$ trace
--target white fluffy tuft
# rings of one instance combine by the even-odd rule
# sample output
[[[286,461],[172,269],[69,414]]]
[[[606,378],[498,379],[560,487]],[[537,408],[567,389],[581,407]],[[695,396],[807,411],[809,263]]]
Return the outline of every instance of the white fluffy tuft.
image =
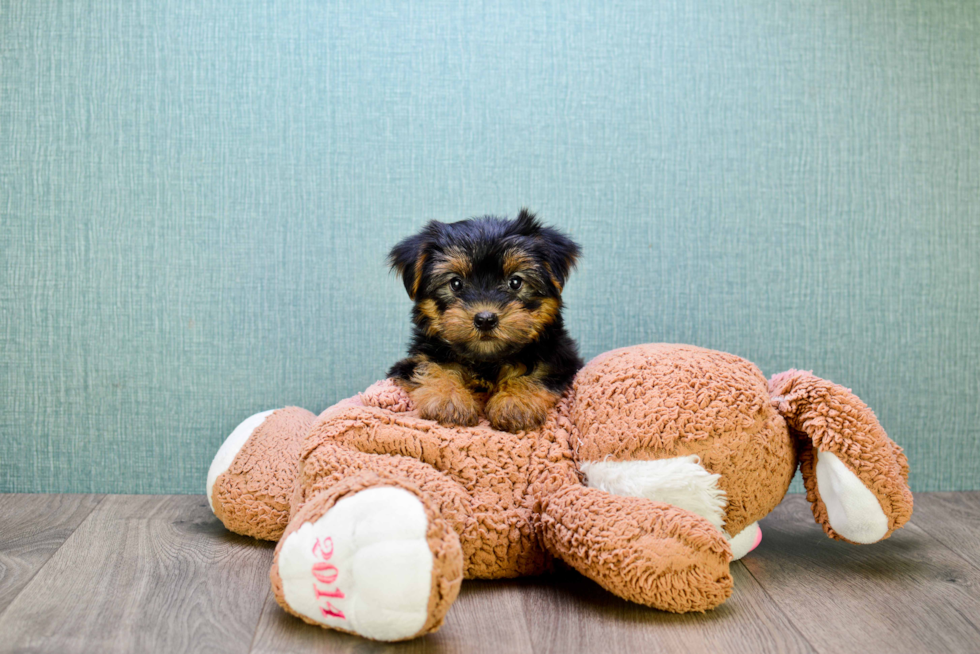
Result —
[[[647,461],[600,461],[583,463],[580,467],[587,477],[587,485],[618,495],[641,497],[673,505],[692,512],[706,519],[718,529],[722,530],[727,499],[726,492],[717,485],[721,475],[709,473],[699,462],[699,457],[691,455],[682,457]]]

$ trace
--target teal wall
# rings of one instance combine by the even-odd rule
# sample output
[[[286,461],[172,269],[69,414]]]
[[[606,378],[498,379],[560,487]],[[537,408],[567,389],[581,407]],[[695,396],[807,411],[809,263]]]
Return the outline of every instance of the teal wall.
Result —
[[[382,263],[389,246],[430,219],[453,220],[484,213],[514,214],[524,203],[583,243],[585,258],[566,291],[568,321],[586,356],[640,341],[686,342],[738,353],[770,373],[791,367],[806,368],[851,387],[876,410],[885,428],[909,452],[915,489],[980,489],[980,8],[976,3],[861,0],[553,3],[528,7],[498,1],[423,3],[197,0],[0,1],[0,491],[201,492],[212,454],[237,422],[256,411],[289,403],[319,409],[366,386],[404,351],[409,301]]]

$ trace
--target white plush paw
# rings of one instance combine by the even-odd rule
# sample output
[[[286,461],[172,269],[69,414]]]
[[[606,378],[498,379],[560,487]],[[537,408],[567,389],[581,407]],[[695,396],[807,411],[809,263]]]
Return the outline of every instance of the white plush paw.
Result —
[[[833,453],[820,451],[817,454],[816,474],[819,493],[825,505],[830,526],[840,535],[852,542],[863,544],[873,543],[883,538],[888,531],[888,519],[874,494]]]
[[[212,498],[212,491],[218,477],[230,467],[238,453],[254,432],[274,410],[269,410],[251,416],[238,425],[222,444],[216,454],[209,469],[206,484],[206,492],[209,505],[213,513],[214,509]]]
[[[378,487],[361,491],[340,500],[317,521],[305,524],[288,536],[279,553],[278,566],[285,601],[292,610],[316,622],[378,640],[392,641],[412,637],[421,630],[427,619],[433,568],[433,556],[426,539],[428,523],[422,503],[409,491],[395,487]]]
[[[733,555],[733,560],[738,560],[742,558],[757,547],[762,539],[762,533],[757,521],[746,527],[735,536],[729,538],[729,542]]]

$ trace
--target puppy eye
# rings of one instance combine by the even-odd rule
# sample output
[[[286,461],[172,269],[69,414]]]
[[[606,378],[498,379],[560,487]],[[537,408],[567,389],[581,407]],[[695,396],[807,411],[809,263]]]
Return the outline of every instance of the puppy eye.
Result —
[[[457,277],[452,279],[449,284],[451,289],[455,292],[457,292],[462,289],[463,283],[461,279]]]
[[[516,291],[520,289],[524,281],[519,277],[515,276],[510,278],[509,283],[509,288]]]

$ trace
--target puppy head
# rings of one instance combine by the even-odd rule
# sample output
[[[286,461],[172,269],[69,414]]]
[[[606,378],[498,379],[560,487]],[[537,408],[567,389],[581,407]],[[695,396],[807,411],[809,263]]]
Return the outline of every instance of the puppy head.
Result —
[[[580,251],[578,245],[555,229],[541,225],[530,211],[523,209],[515,220],[508,220],[489,216],[448,224],[432,221],[419,233],[400,242],[389,254],[389,263],[402,277],[409,296],[415,301],[414,320],[428,335],[440,338],[449,344],[460,354],[478,360],[487,360],[513,352],[538,339],[544,329],[560,317],[562,289]]]

